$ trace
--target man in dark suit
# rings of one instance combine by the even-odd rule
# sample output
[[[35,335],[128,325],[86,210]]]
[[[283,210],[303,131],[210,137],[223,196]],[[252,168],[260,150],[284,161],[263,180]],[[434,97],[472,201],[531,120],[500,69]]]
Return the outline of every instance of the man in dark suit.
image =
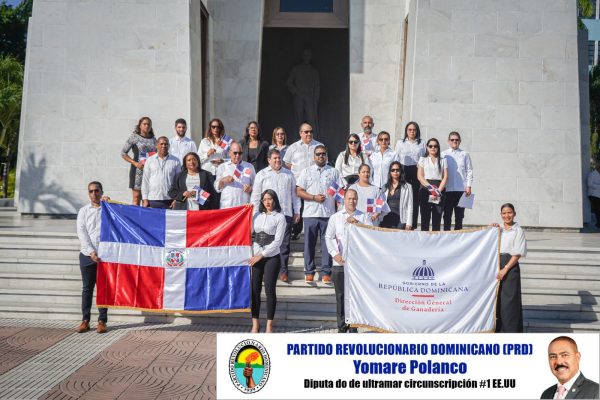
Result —
[[[581,356],[578,350],[576,342],[571,338],[567,336],[559,336],[551,341],[548,348],[548,356],[549,366],[552,373],[557,379],[558,383],[545,390],[541,395],[541,399],[598,399],[599,395],[599,384],[586,378],[579,370],[579,363]]]

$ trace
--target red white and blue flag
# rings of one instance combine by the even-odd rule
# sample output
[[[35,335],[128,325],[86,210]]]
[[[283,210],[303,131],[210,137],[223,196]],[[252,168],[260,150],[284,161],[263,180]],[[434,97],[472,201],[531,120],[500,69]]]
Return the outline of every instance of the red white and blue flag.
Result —
[[[139,162],[143,165],[144,165],[147,159],[157,153],[155,152],[157,151],[151,151],[149,152],[144,152],[140,153],[139,158]]]
[[[367,210],[366,208],[367,213],[381,213],[383,209],[384,201],[382,198],[377,198],[375,199],[371,198],[367,198]]]
[[[334,200],[339,203],[343,202],[344,197],[345,193],[345,189],[344,188],[339,186],[337,182],[333,182],[329,188],[328,187],[327,192],[330,197],[334,197]]]
[[[373,146],[370,138],[366,137],[362,137],[362,144],[363,150],[367,151],[371,151],[373,150]]]
[[[251,179],[252,173],[250,168],[248,167],[244,167],[241,162],[237,164],[236,168],[233,173],[236,179],[242,183],[242,184],[246,184],[250,185],[251,183]]]
[[[182,312],[247,311],[250,306],[250,273],[249,260],[252,254],[251,239],[251,227],[252,207],[248,205],[224,210],[188,211],[152,209],[102,202],[102,208],[99,256],[102,260],[98,265],[97,280],[97,306],[102,307],[123,307],[154,311]]]
[[[441,197],[441,193],[439,189],[436,185],[431,185],[431,184],[427,186],[428,192],[429,190],[430,195],[434,196]]]
[[[233,140],[230,136],[226,135],[224,135],[221,139],[219,146],[224,149],[227,150],[233,141]]]
[[[196,191],[196,195],[195,199],[198,204],[203,205],[204,205],[210,196],[210,193],[206,191],[199,187],[200,186],[194,185],[194,190]]]

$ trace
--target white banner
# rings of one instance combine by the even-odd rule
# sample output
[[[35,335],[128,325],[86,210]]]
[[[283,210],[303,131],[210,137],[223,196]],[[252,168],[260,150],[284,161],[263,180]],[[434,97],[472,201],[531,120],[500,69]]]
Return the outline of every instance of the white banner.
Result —
[[[347,256],[345,267],[345,315],[347,324],[368,326],[387,331],[405,333],[423,332],[434,333],[461,333],[493,331],[495,327],[495,318],[494,314],[498,282],[496,278],[499,266],[499,229],[492,227],[466,232],[430,233],[414,231],[394,231],[351,225],[349,229]]]

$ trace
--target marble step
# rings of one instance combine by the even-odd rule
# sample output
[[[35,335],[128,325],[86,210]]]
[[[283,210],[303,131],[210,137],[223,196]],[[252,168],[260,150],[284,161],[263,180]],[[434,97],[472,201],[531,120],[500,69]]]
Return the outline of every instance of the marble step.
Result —
[[[592,322],[582,322],[578,320],[571,320],[557,321],[554,319],[532,319],[524,321],[524,328],[525,332],[538,333],[559,333],[563,332],[567,333],[570,332],[574,333],[581,332],[591,332],[600,333],[600,322],[596,321]]]

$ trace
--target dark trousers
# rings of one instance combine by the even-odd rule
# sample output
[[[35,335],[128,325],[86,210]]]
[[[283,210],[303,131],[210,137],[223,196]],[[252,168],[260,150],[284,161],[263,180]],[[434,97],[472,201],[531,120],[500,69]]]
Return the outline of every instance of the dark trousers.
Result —
[[[596,227],[600,227],[600,198],[593,196],[589,196],[589,201],[590,199],[592,213],[594,213],[596,217]]]
[[[511,268],[505,277],[500,283],[497,300],[496,311],[496,332],[511,333],[519,333],[524,331],[523,324],[522,301],[520,275],[520,267],[518,263],[512,268]],[[500,254],[500,262],[501,268],[505,266],[511,258],[511,254]]]
[[[150,208],[163,209],[169,209],[172,202],[172,200],[149,200],[149,206]]]
[[[80,268],[82,279],[82,320],[90,321],[91,315],[91,310],[94,288],[96,284],[97,272],[97,264],[89,256],[79,253]],[[98,321],[102,321],[107,322],[107,308],[98,308],[99,314]]]
[[[282,274],[287,274],[288,272],[289,257],[291,248],[291,237],[293,222],[293,217],[286,216],[286,227],[282,243],[280,249],[280,263],[281,267],[280,272]]]
[[[463,227],[464,211],[466,210],[462,207],[458,207],[458,203],[464,192],[460,191],[453,191],[449,192],[447,190],[444,194],[444,212],[443,216],[444,224],[444,231],[450,231],[452,222],[452,215],[454,211],[455,217],[454,230],[461,230]]]
[[[347,328],[345,321],[344,294],[345,287],[344,284],[344,266],[332,266],[332,281],[334,285],[336,301],[336,313],[338,330],[346,330]]]
[[[417,229],[418,213],[419,215],[418,199],[420,184],[417,178],[417,166],[416,165],[412,166],[403,166],[404,171],[406,176],[406,181],[410,184],[412,188],[413,202],[413,206],[412,225],[413,229]]]
[[[304,201],[302,198],[301,200],[300,218],[297,223],[293,224],[292,233],[294,235],[298,235],[302,232],[303,226],[303,220],[302,216],[304,208]]]
[[[267,320],[273,320],[275,314],[277,298],[276,297],[276,285],[280,267],[280,260],[279,256],[270,257],[264,258],[252,266],[252,303],[251,308],[252,318],[259,318],[261,303],[261,296],[263,281],[264,280],[265,291],[267,302]]]
[[[311,217],[305,218],[304,241],[304,250],[305,274],[314,274],[316,269],[315,262],[315,250],[318,237],[320,234],[322,259],[321,264],[321,275],[330,275],[332,262],[331,257],[328,252],[325,239],[325,234],[328,223],[328,218],[316,218]]]
[[[443,197],[439,204],[435,204],[429,203],[429,198],[430,192],[425,188],[421,187],[419,190],[419,206],[421,217],[421,231],[429,231],[430,223],[433,231],[440,231],[441,225],[441,221],[443,210]],[[443,193],[442,196],[446,196]]]

